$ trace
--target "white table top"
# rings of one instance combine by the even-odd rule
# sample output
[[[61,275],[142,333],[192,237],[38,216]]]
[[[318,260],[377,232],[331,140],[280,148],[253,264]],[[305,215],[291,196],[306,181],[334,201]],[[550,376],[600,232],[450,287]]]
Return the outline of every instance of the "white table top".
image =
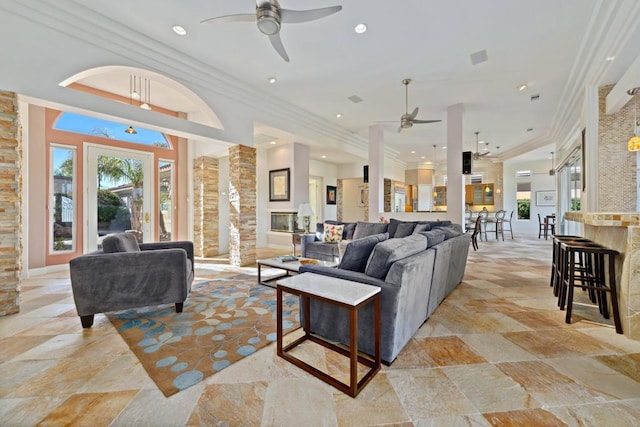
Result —
[[[355,306],[381,291],[379,287],[313,273],[305,273],[298,275],[285,278],[277,281],[278,286],[282,285],[290,288],[296,290],[349,305]]]
[[[301,258],[297,261],[293,261],[285,262],[277,258],[269,258],[256,261],[258,264],[265,265],[271,267],[298,272],[302,264],[299,260],[303,260],[306,258]],[[334,267],[338,264],[336,262],[320,260],[314,260],[314,265],[317,265],[330,267]]]

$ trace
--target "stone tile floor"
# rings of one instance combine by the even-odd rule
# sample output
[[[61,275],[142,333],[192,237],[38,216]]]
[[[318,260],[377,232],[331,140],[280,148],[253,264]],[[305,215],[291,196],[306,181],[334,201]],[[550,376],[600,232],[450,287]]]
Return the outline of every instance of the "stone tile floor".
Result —
[[[442,304],[390,366],[385,366],[356,399],[352,399],[276,356],[274,344],[186,390],[168,398],[160,392],[104,315],[97,315],[93,329],[83,331],[75,312],[67,271],[23,280],[22,291],[22,311],[18,314],[0,318],[0,426],[60,425],[97,426],[178,426],[182,425],[249,426],[356,426],[360,425],[427,426],[636,426],[640,424],[640,343],[616,334],[610,322],[601,318],[596,308],[577,305],[572,325],[566,324],[548,285],[551,242],[534,238],[481,242],[479,251],[470,253],[464,281]],[[303,345],[300,356],[334,375],[343,376],[347,373],[345,360],[313,344]],[[257,275],[256,268],[233,268],[223,259],[201,260],[197,265],[197,280],[244,272]],[[274,256],[278,251],[260,250],[259,257]]]

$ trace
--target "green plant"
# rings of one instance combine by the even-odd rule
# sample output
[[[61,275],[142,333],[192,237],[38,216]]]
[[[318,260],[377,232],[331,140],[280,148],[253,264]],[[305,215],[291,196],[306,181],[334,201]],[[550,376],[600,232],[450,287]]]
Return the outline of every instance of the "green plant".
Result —
[[[571,211],[580,211],[581,209],[581,199],[577,198],[573,198],[572,200],[571,198]]]
[[[518,219],[530,219],[530,199],[518,199],[517,202]]]

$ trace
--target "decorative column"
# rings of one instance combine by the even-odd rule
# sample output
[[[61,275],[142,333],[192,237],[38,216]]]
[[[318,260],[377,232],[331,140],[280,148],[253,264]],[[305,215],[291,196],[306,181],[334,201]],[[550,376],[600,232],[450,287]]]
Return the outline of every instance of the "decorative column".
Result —
[[[464,184],[462,172],[462,161],[464,121],[464,104],[456,104],[447,108],[446,132],[447,154],[447,217],[455,223],[461,224],[465,224],[464,211],[465,202],[464,195]]]
[[[22,236],[21,223],[21,186],[22,182],[21,163],[22,144],[20,140],[17,107],[17,97],[15,93],[0,91],[0,317],[19,312],[21,253],[21,240]]]
[[[194,252],[196,256],[203,257],[210,257],[217,256],[219,252],[218,242],[219,236],[219,197],[218,184],[219,168],[218,159],[202,156],[194,160],[194,244]]]
[[[240,145],[229,148],[229,169],[230,173],[229,188],[230,218],[229,251],[229,262],[235,266],[242,266],[255,264],[256,258],[256,148]]]

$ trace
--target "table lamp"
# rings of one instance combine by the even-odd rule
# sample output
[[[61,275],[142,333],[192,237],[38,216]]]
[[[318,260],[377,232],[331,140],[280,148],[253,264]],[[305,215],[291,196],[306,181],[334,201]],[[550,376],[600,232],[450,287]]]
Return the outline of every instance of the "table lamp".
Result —
[[[302,218],[305,232],[305,234],[309,234],[310,217],[314,215],[314,213],[309,203],[301,203],[298,209],[298,219]]]

